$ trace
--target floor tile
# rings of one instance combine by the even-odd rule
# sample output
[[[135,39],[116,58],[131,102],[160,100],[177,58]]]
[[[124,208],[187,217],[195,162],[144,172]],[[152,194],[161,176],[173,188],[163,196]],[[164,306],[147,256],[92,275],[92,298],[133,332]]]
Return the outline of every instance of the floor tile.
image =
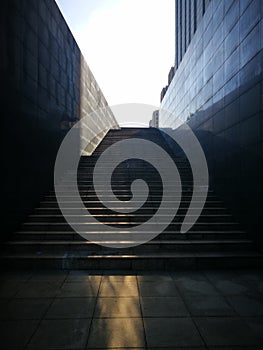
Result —
[[[10,298],[16,295],[19,290],[23,287],[25,283],[21,281],[17,280],[3,280],[5,281],[0,281],[0,297],[3,298]]]
[[[102,283],[100,288],[99,295],[101,297],[108,297],[119,296],[130,297],[134,297],[138,296],[138,291],[137,282],[117,282],[107,281]]]
[[[253,332],[255,339],[257,339],[258,343],[263,347],[262,345],[263,343],[263,317],[247,317],[243,319],[249,327],[252,332]]]
[[[252,285],[241,283],[240,281],[234,280],[214,280],[213,283],[216,288],[221,294],[226,295],[232,295],[251,294],[255,294],[255,290],[253,289]]]
[[[243,273],[240,271],[213,271],[215,272],[210,271],[207,277],[216,288],[219,292],[225,295],[236,295],[247,294],[254,295],[259,293],[263,294],[263,280],[259,278],[254,279],[249,277],[248,273],[241,274]]]
[[[93,319],[91,329],[90,336],[88,342],[88,349],[93,348],[118,348],[125,349],[125,347],[144,347],[145,345],[143,326],[141,318],[102,318],[98,319]]]
[[[154,282],[158,283],[163,282],[169,282],[173,281],[172,277],[168,274],[145,273],[142,273],[137,275],[137,278],[139,282]]]
[[[26,322],[21,320],[16,320],[12,321],[0,321],[0,329],[1,349],[6,350],[23,350],[26,345],[30,339],[36,329],[38,325],[38,321],[32,320],[27,320]]]
[[[28,282],[23,285],[19,291],[15,296],[17,298],[35,298],[33,297],[40,298],[48,298],[55,297],[57,294],[59,290],[61,284],[59,283],[43,281],[31,281],[33,282]]]
[[[171,277],[174,281],[178,281],[182,282],[187,281],[207,281],[207,279],[204,273],[197,271],[175,271],[171,272]]]
[[[187,347],[175,346],[168,347],[164,346],[166,347],[147,347],[147,350],[207,350],[207,347],[202,346],[200,347],[201,346],[195,347],[197,346],[192,347],[188,347],[187,345]],[[133,350],[132,348],[131,350]]]
[[[109,297],[105,298],[101,297],[97,299],[95,311],[95,317],[99,317],[97,318],[104,317],[141,317],[139,298],[135,297],[129,297],[131,298],[123,297],[117,298],[113,297]]]
[[[78,318],[76,319],[85,318],[92,318],[95,305],[96,298],[56,298],[53,302],[47,313],[45,317],[47,319],[72,318]]]
[[[28,298],[24,299],[13,299],[11,300],[1,307],[0,318],[3,319],[8,319],[12,320],[17,319],[17,320],[22,319],[41,319],[47,310],[51,303],[53,299],[49,298]]]
[[[228,270],[207,270],[209,271],[204,271],[204,275],[210,280],[214,281],[223,280],[233,280],[231,279],[236,278],[239,276],[239,272],[238,271]]]
[[[208,295],[199,297],[201,296],[194,297],[196,296],[186,297],[184,299],[186,305],[192,316],[219,316],[236,315],[236,313],[233,309],[225,300],[222,296],[214,296]]]
[[[72,320],[43,320],[40,325],[30,342],[27,349],[33,350],[42,349],[80,349],[85,347],[87,341],[90,324],[90,319],[76,319]]]
[[[190,346],[200,346],[204,345],[202,340],[191,318],[144,318],[144,320],[146,335],[147,345],[149,348],[154,347],[158,349],[162,347],[173,347],[175,350],[177,346],[185,347]]]
[[[99,282],[97,281],[91,281],[87,282],[65,282],[61,288],[58,294],[58,297],[96,297],[98,293],[99,286]]]
[[[96,283],[100,283],[102,276],[98,275],[81,275],[83,274],[77,275],[78,274],[72,275],[69,274],[67,277],[65,282],[82,282],[87,283],[85,282]]]
[[[0,284],[0,286],[2,282],[1,281],[11,281],[11,280],[19,282],[25,282],[29,280],[33,274],[32,271],[24,271],[9,270],[5,271],[0,271]]]
[[[219,317],[221,318],[213,317],[209,317],[205,318],[201,318],[195,319],[196,324],[206,343],[210,346],[242,346],[259,345],[259,340],[255,336],[248,325],[243,319],[235,317]]]
[[[139,288],[141,297],[142,296],[150,296],[152,297],[157,296],[155,297],[162,296],[175,296],[179,297],[180,296],[177,290],[176,286],[174,282],[168,282],[164,281],[162,282],[139,282]]]
[[[64,281],[66,278],[68,274],[69,273],[62,271],[58,271],[54,270],[52,271],[38,271],[32,274],[30,281],[46,281],[55,282],[59,283]]]
[[[189,312],[188,312],[184,303],[181,298],[177,297],[141,297],[141,304],[143,317],[174,317],[189,316]]]
[[[222,346],[224,347],[218,346],[209,346],[208,349],[211,350],[262,350],[262,346],[237,346],[239,347],[233,346],[234,347],[230,346],[226,346],[228,347]]]
[[[244,316],[263,316],[263,296],[261,297],[252,296],[246,295],[239,295],[235,296],[228,296],[227,299],[239,315]]]
[[[256,281],[263,281],[263,271],[261,270],[240,270],[242,271],[238,271],[238,276],[247,280]]]
[[[179,290],[181,295],[186,296],[197,296],[212,295],[216,295],[220,294],[218,292],[210,282],[203,280],[198,280],[188,279],[190,280],[178,281],[175,282],[178,289]]]
[[[128,283],[132,282],[136,283],[136,275],[111,275],[109,276],[106,275],[102,276],[102,282],[117,282]]]
[[[104,275],[102,276],[135,276],[137,275],[137,271],[135,270],[127,270],[123,269],[125,270],[104,270],[102,274]]]

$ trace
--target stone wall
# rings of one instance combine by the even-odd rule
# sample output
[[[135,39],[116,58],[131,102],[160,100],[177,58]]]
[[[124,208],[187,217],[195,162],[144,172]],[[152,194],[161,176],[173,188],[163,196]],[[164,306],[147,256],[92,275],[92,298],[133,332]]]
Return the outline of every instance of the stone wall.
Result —
[[[212,0],[208,5],[206,11],[188,48],[161,103],[160,107],[173,113],[173,117],[168,117],[168,113],[160,112],[160,126],[176,128],[185,122],[189,124],[201,141],[207,157],[212,185],[227,202],[237,216],[255,239],[262,242],[260,231],[262,227],[262,193],[263,189],[262,172],[263,140],[263,12],[263,0],[248,0],[244,1],[234,0]]]
[[[54,0],[3,0],[1,4],[1,41],[2,49],[0,69],[2,79],[1,110],[4,135],[2,153],[4,168],[4,192],[2,198],[3,203],[4,227],[6,233],[11,232],[40,201],[42,195],[51,188],[53,181],[53,167],[58,148],[68,129],[78,120],[95,109],[107,106],[107,102],[88,66],[84,59],[76,42]],[[112,113],[108,112],[102,122],[101,128],[118,125]]]

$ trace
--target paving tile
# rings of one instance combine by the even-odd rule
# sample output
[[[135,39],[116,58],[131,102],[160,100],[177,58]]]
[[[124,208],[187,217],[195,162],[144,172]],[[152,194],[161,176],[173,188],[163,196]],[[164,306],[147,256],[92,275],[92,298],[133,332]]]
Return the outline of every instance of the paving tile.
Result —
[[[73,318],[78,318],[76,319],[85,318],[92,318],[95,305],[96,298],[56,298],[53,302],[46,315],[45,316],[46,319]]]
[[[125,349],[125,347],[145,347],[144,333],[142,319],[140,318],[101,318],[97,319],[93,319],[87,349],[94,348],[107,348],[107,349],[116,347],[117,348]]]
[[[141,317],[139,298],[135,297],[129,297],[131,298],[123,297],[120,298],[108,297],[105,298],[101,297],[97,299],[94,317],[99,317],[97,318],[104,317]]]
[[[136,275],[112,275],[108,276],[102,276],[102,282],[116,282],[129,283],[131,282],[136,283]]]
[[[32,338],[27,348],[31,350],[44,349],[80,349],[85,347],[87,340],[91,319],[75,319],[73,320],[43,320],[39,326],[36,332]]]
[[[219,293],[209,281],[188,279],[190,280],[178,281],[175,282],[178,289],[183,296],[194,296],[215,295],[219,295]]]
[[[32,320],[28,320],[27,322],[20,320],[14,320],[12,321],[0,321],[0,333],[1,345],[1,349],[20,350],[24,349],[30,338],[36,329],[38,325],[38,321]]]
[[[107,281],[102,283],[100,288],[99,295],[101,297],[108,297],[119,296],[130,297],[134,297],[138,296],[138,289],[137,282],[113,282]]]
[[[212,284],[216,287],[219,292],[225,295],[239,295],[243,294],[254,295],[263,293],[263,280],[260,276],[259,270],[254,273],[249,273],[248,271],[242,272],[244,271],[223,271],[219,272],[215,271],[214,272],[210,271],[208,277]]]
[[[241,346],[235,347],[237,346],[232,347],[226,346],[228,347],[222,346],[224,347],[218,346],[220,347],[216,346],[212,346],[207,348],[210,350],[262,350],[262,347],[260,346]]]
[[[238,271],[226,270],[207,270],[209,271],[204,271],[204,275],[210,280],[212,281],[223,280],[233,280],[231,279],[236,278],[239,276],[239,272]]]
[[[255,294],[255,289],[253,289],[252,285],[242,283],[242,282],[235,280],[216,280],[212,282],[216,288],[221,294],[226,295],[232,295],[251,294]]]
[[[57,283],[61,282],[62,283],[64,281],[68,274],[69,273],[61,271],[57,270],[59,271],[38,271],[32,274],[31,278],[30,276],[30,281],[44,281],[57,282]]]
[[[177,297],[141,297],[141,304],[143,317],[174,317],[189,316],[189,312],[188,312],[184,303],[181,298]]]
[[[207,279],[204,273],[197,271],[178,271],[174,272],[171,272],[171,277],[174,281],[178,281],[182,282],[191,280],[196,281],[207,281]]]
[[[222,296],[216,296],[206,295],[208,296],[188,297],[184,298],[184,301],[187,306],[188,309],[193,316],[223,316],[232,315],[232,316],[236,315],[236,313],[233,309],[225,300]]]
[[[247,280],[248,281],[263,281],[263,271],[259,270],[241,270],[237,272],[239,277]]]
[[[138,281],[141,282],[157,282],[155,283],[164,282],[169,282],[173,281],[172,277],[168,274],[162,273],[164,274],[148,273],[139,273],[137,276]]]
[[[181,347],[175,346],[169,347],[171,346],[167,347],[166,346],[164,347],[147,347],[147,350],[207,350],[207,347],[202,347],[204,346],[200,347],[201,346],[195,347],[196,346],[192,347]]]
[[[142,296],[150,296],[152,297],[157,296],[155,297],[162,296],[175,296],[180,297],[175,284],[174,282],[165,282],[167,281],[159,282],[146,282],[142,281],[144,282],[139,282],[139,288],[141,297]]]
[[[58,294],[58,297],[96,297],[98,293],[99,286],[99,282],[97,281],[94,281],[90,282],[65,282],[61,288]]]
[[[180,346],[182,347],[193,346],[200,346],[204,345],[202,340],[191,318],[144,318],[145,329],[146,333],[146,338],[147,344],[149,348],[154,347],[159,349],[162,347],[171,347],[175,349]]]
[[[240,316],[263,316],[263,296],[259,297],[255,296],[243,295],[239,295],[237,296],[230,296],[226,298]]]
[[[74,275],[68,275],[65,282],[85,282],[96,283],[100,283],[102,276],[98,275],[94,275],[82,274],[78,275],[76,274]]]
[[[18,271],[12,270],[8,271],[0,271],[0,286],[2,282],[1,281],[13,280],[14,281],[20,282],[24,282],[28,281],[31,277],[32,276],[32,272],[30,271]]]
[[[205,347],[187,347],[189,346],[185,347],[176,347],[178,346],[174,347],[174,346],[172,347],[157,347],[159,348],[153,347],[147,347],[147,350],[207,350],[207,348]]]
[[[0,282],[0,297],[3,298],[10,298],[16,295],[19,290],[23,287],[25,283],[18,280],[6,280]]]
[[[71,270],[68,272],[68,276],[82,277],[93,276],[101,276],[103,273],[103,271],[99,270]]]
[[[23,285],[19,291],[15,296],[17,298],[34,298],[32,297],[41,298],[46,298],[55,297],[59,291],[59,290],[61,283],[42,281],[31,281],[33,282],[28,282]]]
[[[103,272],[103,276],[136,276],[137,274],[136,270],[130,271],[132,270],[104,270]]]
[[[253,294],[253,292],[256,296],[256,294],[263,295],[263,281],[259,280],[261,281],[255,281],[251,283],[249,292],[247,293],[249,294]]]
[[[8,319],[12,320],[17,319],[17,320],[22,319],[41,319],[47,310],[51,303],[53,299],[49,298],[28,298],[24,299],[13,299],[1,306],[0,319]]]
[[[195,321],[200,332],[203,338],[208,346],[243,346],[260,345],[259,339],[255,338],[255,334],[244,320],[240,318],[234,317],[208,317],[204,318],[195,318]]]
[[[263,341],[263,317],[246,317],[244,319],[246,323],[255,336],[255,338],[261,347],[262,347]]]

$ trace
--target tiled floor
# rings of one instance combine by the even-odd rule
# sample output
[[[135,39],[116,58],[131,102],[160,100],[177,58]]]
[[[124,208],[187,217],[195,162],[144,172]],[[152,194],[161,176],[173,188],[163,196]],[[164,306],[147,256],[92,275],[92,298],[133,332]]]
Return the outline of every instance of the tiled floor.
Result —
[[[245,349],[250,350],[263,348],[263,271],[238,271],[166,272],[140,273],[79,271],[59,272],[10,272],[2,273],[0,283],[0,330],[1,348],[6,350],[27,349],[35,350],[60,349],[82,350],[91,349],[175,349],[203,349],[216,350]]]

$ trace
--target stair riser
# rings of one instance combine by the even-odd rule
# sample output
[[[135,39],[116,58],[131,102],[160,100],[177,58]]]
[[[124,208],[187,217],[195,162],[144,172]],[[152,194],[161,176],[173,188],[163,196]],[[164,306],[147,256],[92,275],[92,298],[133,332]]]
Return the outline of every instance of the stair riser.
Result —
[[[83,201],[84,205],[88,208],[103,208],[102,204],[98,201],[88,201],[90,202]],[[223,205],[221,204],[223,203],[216,201],[209,201],[205,203],[204,208],[204,209],[209,208],[217,208]],[[41,203],[41,207],[44,208],[58,208],[58,206],[57,202],[51,201],[45,201]],[[69,202],[64,202],[63,205],[66,208],[79,208],[79,203],[75,201],[67,201]],[[145,204],[149,207],[155,208],[159,208],[160,202],[150,202]],[[181,208],[188,208],[190,203],[189,201],[186,201],[178,203],[179,204]],[[197,208],[201,204],[200,202],[196,202],[194,207]]]
[[[167,270],[190,269],[194,270],[205,269],[222,269],[258,267],[262,266],[262,259],[258,257],[228,257],[212,258],[197,257],[167,258],[152,259],[148,257],[135,259],[129,258],[125,259],[121,258],[102,258],[98,259],[76,258],[69,258],[59,259],[52,258],[48,259],[34,258],[36,259],[17,258],[5,259],[2,264],[7,267],[13,267],[23,269],[30,268],[47,269],[72,270],[79,270],[83,269],[94,270],[131,270],[135,271],[146,270]]]
[[[100,245],[94,244],[85,244],[81,243],[77,245],[67,244],[61,244],[57,245],[43,244],[35,245],[25,244],[9,245],[6,248],[5,252],[23,254],[25,251],[30,254],[36,253],[37,254],[41,253],[48,254],[57,254],[70,253],[83,252],[87,254],[91,254],[97,252],[101,253],[106,250],[110,254],[114,254],[118,253],[123,254],[150,253],[179,252],[199,252],[234,251],[232,250],[238,251],[251,250],[254,245],[247,243],[201,244],[203,243],[183,244],[174,243],[170,244],[145,244],[130,248],[114,249],[106,248]]]
[[[22,228],[31,231],[50,231],[48,230],[55,231],[74,231],[68,224],[60,223],[47,223],[49,224],[43,223],[27,223],[22,225]],[[240,229],[239,225],[235,223],[232,224],[228,223],[222,223],[216,222],[218,223],[196,223],[191,229],[191,231],[201,231],[199,230],[205,231],[205,230],[209,231],[211,230],[216,231],[221,230]],[[83,232],[92,231],[98,231],[99,234],[104,227],[100,224],[96,224],[98,223],[92,225],[88,224],[79,224],[79,229]],[[180,231],[181,224],[177,224],[171,223],[165,230],[165,232],[170,231]],[[113,226],[123,230],[128,230],[131,226],[128,224],[118,224]]]
[[[135,216],[126,216],[107,215],[107,214],[99,216],[91,213],[94,218],[101,222],[120,222],[118,223],[130,222],[143,223],[152,218],[154,214],[152,213],[147,215]],[[30,216],[28,222],[33,223],[33,222],[38,223],[44,223],[42,222],[48,223],[52,222],[53,223],[65,223],[66,219],[61,215],[59,216]],[[207,222],[212,223],[216,222],[225,223],[231,223],[234,219],[230,216],[207,216],[203,215],[198,218],[197,223]],[[154,216],[158,223],[163,223],[167,222],[167,216]],[[182,223],[185,216],[183,215],[180,216],[176,215],[174,222]],[[71,221],[74,222],[78,221],[82,218],[79,216],[71,216]]]
[[[197,232],[188,233],[184,234],[171,232],[172,233],[163,233],[157,238],[165,241],[165,240],[198,239],[242,239],[246,237],[246,234],[238,232],[236,233],[226,232],[222,233],[222,232],[218,233],[212,232],[203,233],[201,234]],[[65,233],[57,232],[37,233],[33,231],[30,234],[28,231],[25,233],[21,232],[14,235],[15,240],[40,240],[38,241],[45,240],[68,240],[83,241],[83,238],[79,235],[73,232],[63,232]],[[93,239],[96,239],[95,235]],[[121,240],[121,234],[120,237]]]
[[[38,209],[35,209],[34,215],[61,215],[61,213],[60,209],[54,209],[56,208],[51,209],[45,208],[47,209],[40,208],[36,208]],[[223,208],[210,208],[212,209],[207,209],[202,211],[202,215],[227,215],[229,211]],[[104,208],[98,209],[99,208],[95,209],[89,209],[90,213],[96,213],[101,215],[106,214],[108,214],[108,209],[102,209]],[[143,209],[142,215],[143,214],[150,215],[154,212],[153,211],[152,209]],[[77,210],[78,209],[69,209],[66,214],[74,214]],[[185,210],[178,209],[180,210],[177,211],[177,215],[185,215]]]

